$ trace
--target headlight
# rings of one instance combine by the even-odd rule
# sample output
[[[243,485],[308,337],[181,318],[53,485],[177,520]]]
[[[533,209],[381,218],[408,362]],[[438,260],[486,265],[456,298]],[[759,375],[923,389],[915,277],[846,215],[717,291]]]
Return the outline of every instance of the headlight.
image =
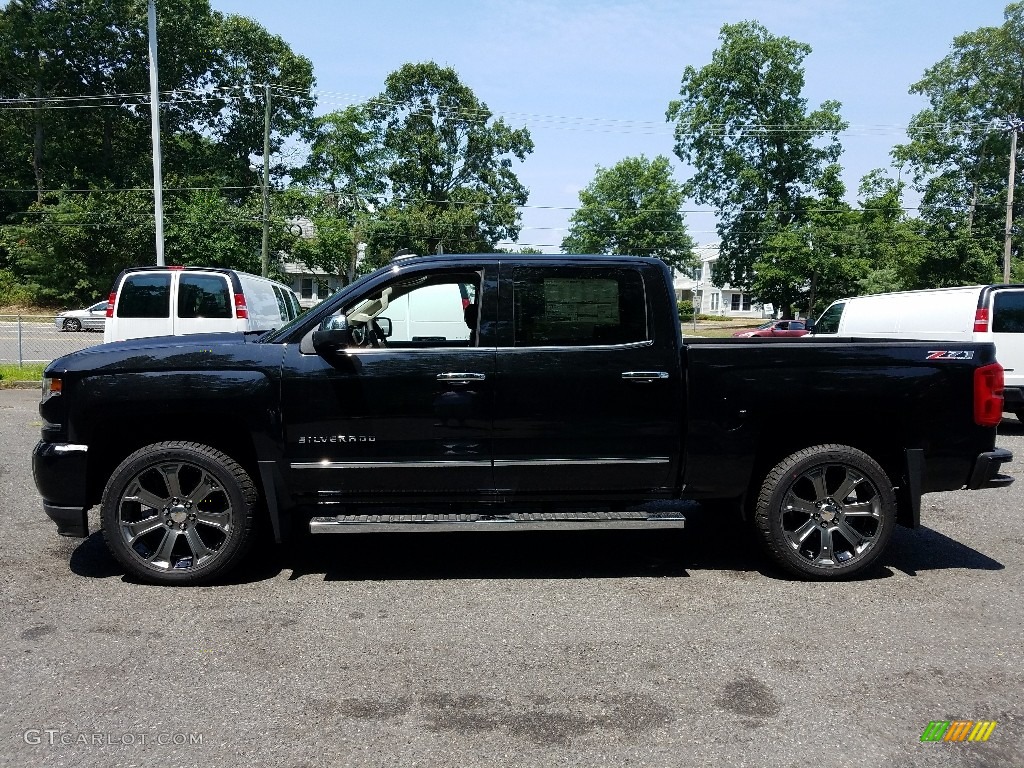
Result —
[[[52,397],[62,394],[62,379],[59,377],[43,377],[42,382],[42,400],[44,401]]]

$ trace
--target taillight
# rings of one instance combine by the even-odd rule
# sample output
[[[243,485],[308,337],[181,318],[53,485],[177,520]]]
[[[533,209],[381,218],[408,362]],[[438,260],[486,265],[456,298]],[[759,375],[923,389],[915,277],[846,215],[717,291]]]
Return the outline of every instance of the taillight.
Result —
[[[105,318],[113,318],[114,309],[114,305],[117,297],[116,291],[110,293],[108,299],[106,310]]]
[[[986,333],[989,329],[989,310],[986,308],[977,308],[973,330],[976,333]]]
[[[246,300],[243,293],[239,292],[234,294],[235,316],[239,319],[247,319],[248,315]]]
[[[981,426],[990,427],[997,426],[1001,421],[1004,402],[1004,374],[1002,366],[998,363],[993,363],[976,369],[974,373],[974,418],[976,423]]]

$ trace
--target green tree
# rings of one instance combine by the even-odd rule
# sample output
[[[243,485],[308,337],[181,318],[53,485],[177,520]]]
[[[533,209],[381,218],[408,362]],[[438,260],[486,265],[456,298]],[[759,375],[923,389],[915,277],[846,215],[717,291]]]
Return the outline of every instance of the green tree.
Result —
[[[794,225],[802,225],[807,206],[803,205],[827,167],[836,162],[842,150],[837,135],[847,126],[839,115],[839,102],[827,101],[811,112],[803,95],[804,83],[803,61],[812,48],[789,38],[775,36],[755,21],[722,26],[719,47],[703,68],[686,67],[682,79],[679,99],[670,103],[666,117],[675,123],[675,153],[695,170],[683,189],[700,204],[711,204],[717,212],[721,254],[714,267],[714,281],[750,289],[755,279],[755,265],[770,240]],[[758,298],[780,305],[789,301],[783,294],[761,293]],[[772,290],[775,283],[762,280],[762,290]]]
[[[137,265],[136,254],[153,252],[152,224],[153,216],[151,204],[146,195],[98,189],[88,193],[61,193],[44,205],[33,205],[19,224],[6,226],[0,229],[0,250],[5,254],[6,266],[18,279],[30,300],[40,304],[64,307],[89,303],[108,294],[118,272],[125,267]]]
[[[918,286],[920,268],[927,242],[920,232],[921,221],[908,217],[903,205],[903,183],[892,180],[881,169],[875,169],[862,179],[860,187],[860,210],[857,223],[859,250],[866,262],[865,274],[857,280],[857,293],[877,293],[912,289]]]
[[[934,236],[942,237],[939,249],[922,262],[919,283],[926,286],[974,281],[979,271],[976,253],[984,254],[995,270],[1001,265],[1011,130],[1024,115],[1024,3],[1006,5],[1002,26],[986,27],[955,37],[949,54],[925,72],[921,80],[911,86],[910,92],[926,97],[930,106],[914,116],[907,131],[911,141],[894,149],[895,160],[910,166],[915,183],[922,194],[921,214]],[[963,273],[957,278],[954,254],[971,255],[963,261]],[[1013,256],[1019,258],[1019,246],[1014,245]]]
[[[644,156],[625,158],[610,169],[598,168],[594,179],[579,195],[581,205],[572,215],[568,234],[560,245],[564,252],[658,256],[671,265],[680,268],[694,265],[693,241],[687,233],[682,208],[685,195],[680,184],[673,179],[669,160],[661,155],[650,161]]]
[[[48,238],[60,226],[82,229],[71,221],[83,205],[94,214],[92,226],[123,227],[134,220],[137,198],[149,198],[148,239],[124,237],[124,231],[103,232],[90,247],[135,248],[91,259],[99,265],[138,264],[153,262],[152,175],[148,99],[148,64],[146,0],[13,0],[0,9],[0,98],[8,100],[0,106],[0,188],[17,191],[0,194],[0,226],[17,230],[1,240],[16,251],[0,250],[0,267],[34,286],[37,274],[51,274],[60,284],[39,292],[39,300],[93,299],[90,277],[79,279],[64,273],[64,262],[44,268],[45,259],[64,259],[61,243],[75,242],[75,231],[49,245],[28,229],[38,226]],[[271,150],[276,158],[288,136],[296,135],[311,115],[312,65],[292,52],[285,42],[250,20],[211,11],[208,0],[163,0],[159,3],[160,79],[168,259],[189,263],[232,258],[238,267],[252,262],[247,240],[237,234],[247,227],[259,181],[249,162],[263,152],[264,83],[271,84],[272,127]],[[198,226],[210,237],[192,239],[193,250],[176,255],[176,243],[186,242]],[[279,161],[272,166],[276,184],[288,171]],[[125,204],[124,217],[117,219],[112,204]],[[212,189],[223,201],[213,200],[203,189]],[[213,231],[220,223],[226,228],[223,238]],[[20,242],[33,244],[31,257]],[[116,272],[101,277],[109,283]]]
[[[345,194],[370,202],[374,213],[360,226],[367,245],[368,267],[385,262],[398,248],[407,247],[421,254],[438,250],[469,252],[492,251],[499,240],[516,240],[520,227],[520,207],[526,203],[527,192],[513,171],[513,160],[523,160],[534,148],[527,129],[512,129],[472,93],[453,70],[430,62],[407,64],[389,75],[380,96],[346,113],[332,115],[320,121],[309,163],[300,175],[305,186],[333,198]],[[367,210],[364,202],[350,210]]]
[[[354,106],[317,118],[311,125],[309,133],[310,152],[306,164],[293,172],[294,186],[288,193],[286,207],[291,215],[309,219],[313,225],[313,236],[299,239],[294,245],[290,256],[315,272],[337,275],[344,285],[356,277],[359,257],[367,239],[386,187],[384,171],[380,158],[382,150],[375,130],[368,118],[365,107]]]
[[[857,215],[843,199],[846,191],[839,177],[840,170],[837,164],[827,167],[816,182],[818,197],[804,197],[800,204],[800,214],[767,239],[760,256],[754,261],[751,291],[755,296],[771,296],[776,304],[786,309],[796,306],[804,315],[813,317],[821,309],[836,298],[856,293],[856,281],[866,272],[867,264],[859,249],[856,235]]]

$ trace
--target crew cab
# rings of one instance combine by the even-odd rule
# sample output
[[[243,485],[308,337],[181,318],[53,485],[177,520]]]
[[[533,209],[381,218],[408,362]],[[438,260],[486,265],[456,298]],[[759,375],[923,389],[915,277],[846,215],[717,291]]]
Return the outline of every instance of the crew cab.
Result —
[[[44,372],[41,440],[33,452],[34,477],[46,511],[62,536],[88,536],[88,509],[97,505],[106,545],[129,573],[155,583],[196,584],[224,575],[243,557],[256,524],[268,523],[277,541],[298,533],[546,528],[681,527],[683,515],[640,503],[651,499],[690,499],[742,509],[774,561],[805,579],[835,579],[862,572],[880,557],[897,523],[918,526],[923,492],[1000,487],[1013,481],[999,470],[1013,456],[995,445],[1004,377],[991,343],[835,340],[682,339],[669,270],[660,260],[634,257],[473,254],[402,258],[366,276],[282,328],[262,334],[228,333],[137,339],[93,347],[55,360]],[[464,326],[447,321],[425,335],[397,334],[388,309],[417,303],[419,293],[459,297]]]

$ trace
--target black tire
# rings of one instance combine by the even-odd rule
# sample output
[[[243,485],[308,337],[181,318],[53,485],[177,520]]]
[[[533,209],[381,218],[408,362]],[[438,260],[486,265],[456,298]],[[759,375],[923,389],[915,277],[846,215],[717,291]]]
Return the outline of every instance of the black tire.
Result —
[[[70,332],[78,332],[82,330],[82,322],[76,318],[69,318],[64,320],[62,330]]]
[[[829,444],[811,447],[792,454],[773,468],[764,481],[755,507],[754,522],[761,541],[770,556],[787,571],[809,580],[836,580],[851,577],[872,565],[885,549],[894,531],[897,507],[895,494],[888,476],[870,456],[849,446]]]
[[[1019,422],[1024,423],[1024,408],[1020,408],[1014,412]]]
[[[101,504],[102,530],[108,547],[116,559],[132,574],[150,583],[170,585],[195,585],[205,583],[229,571],[243,558],[251,542],[257,503],[256,488],[245,470],[235,461],[216,449],[197,443],[175,441],[152,444],[133,453],[118,466],[106,485]]]

